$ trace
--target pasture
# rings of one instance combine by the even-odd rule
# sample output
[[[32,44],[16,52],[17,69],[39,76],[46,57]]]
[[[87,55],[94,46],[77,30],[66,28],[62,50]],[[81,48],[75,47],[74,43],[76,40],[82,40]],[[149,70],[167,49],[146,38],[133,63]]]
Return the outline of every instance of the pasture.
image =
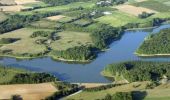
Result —
[[[7,15],[2,12],[0,12],[0,22],[1,22],[7,19],[9,17]]]
[[[53,21],[45,19],[42,19],[42,20],[30,23],[31,28],[32,27],[46,29],[53,29],[57,27],[60,27],[60,23],[57,23]]]
[[[96,19],[96,21],[98,21],[100,23],[110,24],[111,26],[116,27],[123,26],[129,23],[142,22],[144,22],[144,20],[142,20],[137,17],[120,11],[115,11],[110,15],[103,16],[101,17]]]
[[[110,94],[112,95],[117,92],[125,92],[134,91],[138,91],[142,93],[143,92],[147,92],[144,94],[135,94],[135,97],[139,98],[136,100],[144,100],[142,99],[147,100],[169,100],[170,96],[170,84],[166,83],[168,84],[163,84],[153,89],[145,89],[146,85],[149,82],[134,82],[136,83],[132,83],[128,84],[115,87],[109,89],[96,92],[82,92],[78,94],[74,95],[70,97],[66,97],[65,100],[69,99],[80,100],[80,99],[87,100],[91,100],[104,98],[107,95],[105,94]],[[139,87],[134,87],[134,86],[138,86]]]
[[[13,50],[11,51],[15,54],[23,54],[27,53],[32,54],[36,54],[42,52],[46,50],[46,47],[44,45],[36,44],[35,41],[40,38],[42,37],[32,38],[29,37],[31,36],[33,32],[41,30],[48,30],[46,29],[35,29],[27,28],[23,28],[21,29],[20,29],[10,32],[0,35],[0,39],[5,38],[17,38],[21,39],[13,43],[8,44],[4,44],[4,45],[0,47],[0,50]]]
[[[55,41],[51,44],[52,49],[57,50],[65,50],[69,48],[71,48],[77,46],[89,44],[93,44],[89,33],[79,32],[64,31],[62,32],[57,33],[57,36],[59,36],[59,39]]]

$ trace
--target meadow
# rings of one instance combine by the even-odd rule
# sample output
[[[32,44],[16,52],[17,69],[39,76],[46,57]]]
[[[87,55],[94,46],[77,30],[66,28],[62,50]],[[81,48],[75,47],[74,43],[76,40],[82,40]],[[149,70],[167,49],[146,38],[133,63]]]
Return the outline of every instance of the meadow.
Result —
[[[7,15],[1,12],[0,13],[0,22],[1,22],[7,19],[9,17]]]
[[[80,32],[65,31],[57,33],[58,37],[59,35],[59,40],[55,41],[51,44],[52,49],[55,50],[65,50],[69,48],[76,47],[74,46],[88,45],[93,44],[90,36],[90,33]]]
[[[105,90],[94,92],[84,92],[86,91],[79,93],[79,94],[68,97],[65,98],[65,100],[71,99],[78,100],[82,99],[85,100],[91,100],[104,98],[107,94],[111,94],[112,95],[116,93],[117,92],[125,92],[134,91],[139,92],[135,94],[136,99],[134,100],[169,100],[170,96],[169,91],[170,93],[170,85],[168,84],[164,84],[157,87],[153,89],[147,89],[145,88],[148,83],[149,82],[134,82],[136,83],[132,83],[128,84],[115,87]],[[134,87],[137,86],[139,87]],[[143,92],[144,94],[141,93]]]
[[[42,52],[46,50],[46,47],[43,45],[36,44],[35,41],[40,37],[34,38],[30,38],[31,34],[35,31],[42,30],[47,30],[45,29],[35,29],[28,28],[24,28],[10,32],[6,33],[7,34],[0,35],[0,39],[5,38],[12,38],[14,37],[17,38],[21,39],[13,43],[9,44],[4,44],[4,45],[0,47],[0,50],[13,50],[11,51],[15,54],[26,54],[24,53],[36,54]]]

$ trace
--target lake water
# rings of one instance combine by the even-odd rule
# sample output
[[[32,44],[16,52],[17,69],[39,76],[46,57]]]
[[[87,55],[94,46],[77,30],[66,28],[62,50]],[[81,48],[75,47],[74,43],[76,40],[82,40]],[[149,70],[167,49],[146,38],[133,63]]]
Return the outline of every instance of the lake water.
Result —
[[[156,57],[158,58],[141,58],[134,55],[135,50],[137,49],[144,40],[145,37],[149,35],[149,33],[153,32],[157,32],[161,30],[161,29],[170,28],[170,25],[163,25],[159,27],[154,29],[150,32],[147,32],[143,30],[131,31],[126,31],[120,40],[113,42],[110,46],[109,50],[103,53],[100,53],[98,57],[95,60],[88,64],[70,64],[65,62],[61,62],[55,61],[50,58],[39,58],[31,60],[17,60],[13,58],[1,58],[0,63],[7,65],[24,68],[34,71],[42,72],[46,72],[51,73],[54,75],[55,75],[62,80],[70,82],[97,82],[101,83],[110,82],[110,81],[103,77],[100,73],[106,65],[113,63],[125,61],[136,60],[156,61],[170,61],[170,58]]]

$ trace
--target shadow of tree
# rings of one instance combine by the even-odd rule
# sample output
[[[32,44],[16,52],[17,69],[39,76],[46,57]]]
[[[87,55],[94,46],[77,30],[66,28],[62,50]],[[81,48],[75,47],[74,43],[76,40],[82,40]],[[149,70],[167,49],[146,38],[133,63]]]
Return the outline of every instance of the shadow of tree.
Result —
[[[134,91],[132,92],[133,98],[133,100],[145,100],[143,99],[147,96],[147,92],[145,91]]]

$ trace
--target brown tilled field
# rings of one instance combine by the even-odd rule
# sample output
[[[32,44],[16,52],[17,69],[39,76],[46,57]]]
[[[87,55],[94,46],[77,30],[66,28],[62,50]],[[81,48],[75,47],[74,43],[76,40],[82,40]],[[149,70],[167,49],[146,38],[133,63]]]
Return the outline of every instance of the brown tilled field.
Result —
[[[51,84],[53,83],[43,83],[41,84],[23,84],[19,85],[21,84],[17,85],[0,85],[0,99],[10,99],[12,95],[20,95],[23,99],[24,100],[39,100],[43,99],[48,96],[52,95],[53,93],[57,91],[57,89]]]
[[[137,16],[143,12],[152,13],[157,13],[159,12],[146,8],[142,7],[138,7],[130,5],[121,5],[114,7],[117,8],[119,10],[123,12]]]

